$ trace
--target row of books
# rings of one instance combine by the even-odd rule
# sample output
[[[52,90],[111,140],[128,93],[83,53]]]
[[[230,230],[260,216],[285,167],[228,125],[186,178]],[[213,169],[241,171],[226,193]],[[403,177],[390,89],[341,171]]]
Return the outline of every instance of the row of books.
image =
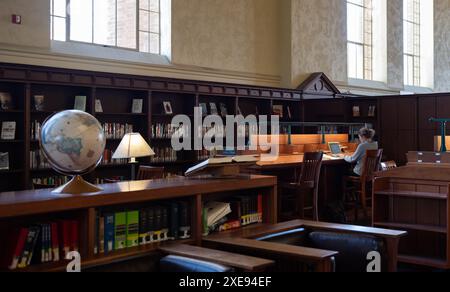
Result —
[[[44,169],[51,168],[51,167],[47,159],[42,151],[43,150],[34,150],[30,151],[30,168],[33,169]]]
[[[174,162],[178,161],[177,160],[177,151],[173,150],[173,148],[169,147],[161,147],[159,148],[154,148],[155,156],[151,157],[151,162],[154,163]]]
[[[31,125],[31,132],[30,139],[33,140],[39,140],[40,138],[40,133],[42,125],[41,122],[37,121],[33,121]]]
[[[105,149],[103,155],[101,163],[103,165],[112,165],[110,164],[121,165],[129,163],[127,159],[112,159],[113,155],[114,155],[114,151],[109,149]]]
[[[21,228],[16,237],[15,246],[12,247],[11,254],[11,263],[8,269],[12,270],[25,268],[31,265],[53,262],[58,262],[62,259],[65,259],[68,253],[79,250],[79,223],[75,220],[63,220],[61,221],[36,224],[26,228]]]
[[[102,125],[105,133],[105,135],[107,139],[121,139],[126,135],[124,134],[133,133],[133,125],[129,124],[111,123],[105,123]]]
[[[203,225],[204,229],[203,232],[205,236],[213,232],[221,232],[249,225],[263,222],[263,197],[260,193],[259,195],[238,196],[232,199],[228,202],[209,202],[203,206]]]
[[[157,123],[152,126],[152,139],[163,139],[172,138],[173,135],[176,135],[180,137],[190,134],[189,131],[189,127],[187,126],[179,127],[173,126],[175,125],[169,124]]]
[[[70,178],[66,176],[50,176],[52,177],[47,177],[33,178],[32,181],[33,185],[47,186],[52,187],[57,187],[65,184],[69,182]]]
[[[115,251],[170,240],[183,239],[187,239],[191,237],[191,231],[190,210],[188,202],[181,201],[164,204],[160,206],[153,206],[138,210],[115,212],[97,211],[96,218],[96,243],[94,251],[95,254],[106,254]]]

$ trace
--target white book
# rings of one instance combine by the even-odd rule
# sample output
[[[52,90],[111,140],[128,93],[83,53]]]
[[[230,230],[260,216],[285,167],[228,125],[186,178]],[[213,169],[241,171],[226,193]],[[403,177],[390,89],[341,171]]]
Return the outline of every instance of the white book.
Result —
[[[75,98],[74,109],[77,110],[82,111],[86,111],[86,103],[87,97],[85,96],[76,96]]]
[[[231,207],[229,203],[215,202],[210,202],[205,205],[205,209],[207,210],[207,222],[209,228],[211,226],[232,212]]]
[[[4,140],[13,140],[15,139],[16,123],[15,121],[10,121],[12,122],[2,122],[2,126],[1,139]]]

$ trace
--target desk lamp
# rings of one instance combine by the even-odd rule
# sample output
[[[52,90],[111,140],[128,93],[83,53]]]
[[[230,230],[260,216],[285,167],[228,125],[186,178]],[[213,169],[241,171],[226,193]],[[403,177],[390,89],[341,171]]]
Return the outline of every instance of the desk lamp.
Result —
[[[121,142],[113,155],[112,159],[129,159],[129,163],[130,163],[132,167],[131,180],[136,180],[136,170],[135,168],[138,163],[135,158],[155,156],[155,153],[151,148],[141,135],[142,134],[136,133],[129,133],[124,136]]]

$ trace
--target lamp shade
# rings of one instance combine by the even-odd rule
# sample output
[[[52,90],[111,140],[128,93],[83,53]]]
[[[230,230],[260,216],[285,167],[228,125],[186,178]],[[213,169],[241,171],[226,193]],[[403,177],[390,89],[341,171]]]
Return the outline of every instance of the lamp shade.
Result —
[[[154,156],[155,154],[151,148],[141,135],[142,134],[136,133],[130,133],[125,135],[120,144],[113,155],[112,159],[126,159],[143,157]]]

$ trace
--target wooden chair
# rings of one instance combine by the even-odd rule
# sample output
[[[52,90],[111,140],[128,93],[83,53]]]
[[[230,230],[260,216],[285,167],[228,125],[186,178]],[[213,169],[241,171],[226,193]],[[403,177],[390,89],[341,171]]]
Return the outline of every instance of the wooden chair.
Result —
[[[138,172],[137,176],[137,180],[145,180],[160,179],[164,178],[164,167],[158,167],[144,166],[140,166]]]
[[[364,213],[364,217],[368,218],[367,206],[367,202],[371,197],[372,183],[374,176],[374,174],[380,170],[381,162],[383,151],[382,149],[378,150],[367,150],[366,155],[363,160],[362,168],[362,172],[360,177],[356,176],[348,176],[344,177],[343,188],[344,203],[347,205],[352,204],[355,212],[355,221],[358,221],[358,203],[360,203]]]
[[[382,171],[386,171],[391,170],[397,168],[397,165],[395,161],[389,161],[385,162],[382,162],[381,165],[381,169]]]
[[[280,185],[282,190],[279,203],[281,207],[283,203],[283,191],[288,190],[294,194],[292,198],[287,196],[286,202],[292,201],[296,202],[296,212],[295,217],[302,219],[305,217],[305,210],[312,210],[312,216],[314,221],[319,221],[318,199],[319,183],[321,169],[323,157],[323,152],[309,152],[304,154],[304,159],[299,173],[295,182]],[[312,207],[305,207],[305,194],[312,194]]]

